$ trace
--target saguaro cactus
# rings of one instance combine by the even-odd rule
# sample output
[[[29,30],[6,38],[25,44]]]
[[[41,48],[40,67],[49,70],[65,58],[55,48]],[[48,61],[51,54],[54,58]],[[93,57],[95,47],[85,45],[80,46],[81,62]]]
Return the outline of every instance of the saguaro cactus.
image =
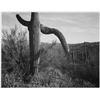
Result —
[[[28,27],[29,33],[29,39],[30,53],[30,66],[28,72],[28,76],[29,74],[34,75],[35,71],[35,69],[38,65],[38,61],[41,50],[39,50],[39,45],[40,41],[39,36],[39,31],[40,29],[42,33],[45,34],[52,34],[56,35],[59,39],[62,45],[66,55],[67,59],[68,62],[69,58],[69,49],[66,41],[62,33],[58,30],[54,28],[50,28],[46,27],[39,23],[39,18],[38,13],[34,12],[34,14],[32,11],[31,15],[31,19],[30,21],[26,21],[22,19],[19,15],[16,15],[17,18],[20,23],[25,26]],[[27,72],[25,76],[26,78],[27,76]]]
[[[29,39],[30,53],[30,65],[28,73],[34,75],[35,71],[36,66],[37,68],[38,63],[38,59],[36,59],[36,56],[39,50],[39,44],[40,42],[39,37],[39,33],[40,27],[39,29],[40,26],[38,13],[34,12],[34,14],[32,11],[31,16],[31,20],[30,21],[26,21],[22,19],[19,15],[16,15],[17,18],[19,22],[23,25],[28,27],[29,33]]]

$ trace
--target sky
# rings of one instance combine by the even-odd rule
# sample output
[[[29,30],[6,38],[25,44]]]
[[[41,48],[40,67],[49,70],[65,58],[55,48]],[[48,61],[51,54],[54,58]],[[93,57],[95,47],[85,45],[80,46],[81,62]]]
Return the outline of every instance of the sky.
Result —
[[[93,13],[85,12],[87,13],[83,12],[73,12],[69,13],[65,12],[58,12],[60,13],[54,12],[40,12],[39,15],[40,23],[44,25],[49,27],[58,29],[64,36],[68,44],[69,43],[73,43],[90,42],[95,42],[99,41],[99,13],[94,12],[96,13],[91,12]],[[16,25],[21,27],[27,29],[27,27],[24,27],[20,24],[16,18],[16,14],[20,14],[21,17],[26,20],[30,20],[30,12],[25,12],[21,13],[17,12],[3,12],[2,15],[2,28],[4,29],[8,29],[14,27]],[[58,38],[54,35],[45,35],[40,32],[40,41],[43,42],[51,42],[57,40],[55,41],[59,42]]]

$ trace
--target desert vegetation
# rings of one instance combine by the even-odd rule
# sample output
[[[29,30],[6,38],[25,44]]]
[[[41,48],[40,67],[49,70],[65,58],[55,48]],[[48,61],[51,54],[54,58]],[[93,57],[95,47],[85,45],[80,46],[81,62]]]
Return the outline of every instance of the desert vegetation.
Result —
[[[92,43],[86,42],[78,44],[69,44],[70,52],[69,51],[70,58],[71,59],[67,60],[66,56],[62,47],[60,43],[58,43],[55,41],[50,44],[51,43],[41,43],[40,47],[41,51],[40,56],[40,62],[38,66],[38,71],[33,75],[35,76],[30,76],[30,82],[28,83],[23,80],[23,77],[25,77],[25,73],[30,69],[28,69],[30,59],[29,54],[30,54],[29,49],[29,43],[27,39],[27,31],[25,30],[19,30],[18,27],[15,26],[15,28],[10,29],[10,32],[6,31],[8,30],[3,30],[2,33],[2,79],[2,87],[99,87],[99,42],[96,42]]]

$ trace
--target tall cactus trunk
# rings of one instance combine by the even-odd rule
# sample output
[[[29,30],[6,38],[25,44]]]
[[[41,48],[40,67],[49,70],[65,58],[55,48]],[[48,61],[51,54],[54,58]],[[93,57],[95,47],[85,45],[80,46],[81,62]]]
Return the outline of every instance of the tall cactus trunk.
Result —
[[[30,72],[33,76],[35,72],[35,68],[37,68],[38,64],[38,59],[35,59],[36,56],[39,50],[40,39],[39,38],[39,29],[40,31],[39,25],[40,27],[39,22],[39,18],[38,13],[32,13],[31,18],[31,23],[29,27],[28,26],[29,33],[29,37],[30,51]]]
[[[27,73],[32,74],[30,75],[34,75],[36,67],[38,66],[38,61],[39,57],[36,57],[37,54],[39,50],[39,46],[40,42],[39,35],[40,26],[38,13],[34,12],[34,14],[32,11],[31,16],[31,20],[30,21],[26,21],[22,19],[19,15],[16,15],[17,18],[19,22],[23,25],[28,27],[29,33],[29,40],[30,54],[30,64],[29,69]]]

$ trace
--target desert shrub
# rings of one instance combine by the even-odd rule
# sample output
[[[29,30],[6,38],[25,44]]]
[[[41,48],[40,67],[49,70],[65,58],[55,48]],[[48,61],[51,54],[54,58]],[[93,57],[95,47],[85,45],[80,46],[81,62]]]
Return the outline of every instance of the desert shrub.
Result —
[[[51,64],[54,59],[55,54],[53,57],[53,49],[56,45],[56,41],[54,41],[50,44],[41,44],[40,49],[41,51],[42,49],[42,53],[40,55],[40,67],[41,65],[40,69],[43,68],[44,68],[50,64]]]
[[[10,32],[6,31],[8,30],[3,30],[2,33],[2,74],[6,73],[10,74],[12,72],[16,74],[16,73],[19,74],[24,74],[25,70],[26,72],[29,65],[29,49],[28,51],[29,47],[27,42],[27,38],[26,35],[27,31],[26,30],[22,30],[24,31],[18,29],[16,25],[15,28],[11,28]]]

